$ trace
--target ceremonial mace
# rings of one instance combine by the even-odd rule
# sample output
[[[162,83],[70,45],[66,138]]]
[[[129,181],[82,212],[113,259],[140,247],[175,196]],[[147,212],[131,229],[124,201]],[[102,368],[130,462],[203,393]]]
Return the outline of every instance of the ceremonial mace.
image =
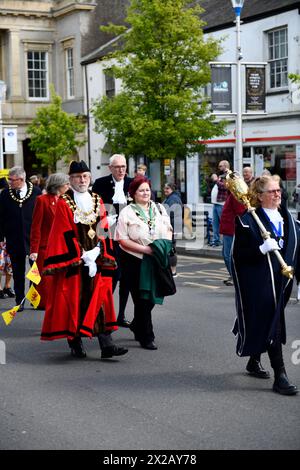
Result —
[[[249,190],[248,186],[244,180],[238,175],[238,173],[227,170],[225,181],[226,186],[236,199],[244,205],[251,214],[260,228],[261,234],[264,240],[271,238],[271,236],[255,212],[255,208],[251,206],[250,199]],[[287,265],[284,260],[279,251],[280,250],[273,250],[273,252],[277,258],[281,266],[283,275],[290,279],[294,278],[293,277],[294,271],[292,267]]]

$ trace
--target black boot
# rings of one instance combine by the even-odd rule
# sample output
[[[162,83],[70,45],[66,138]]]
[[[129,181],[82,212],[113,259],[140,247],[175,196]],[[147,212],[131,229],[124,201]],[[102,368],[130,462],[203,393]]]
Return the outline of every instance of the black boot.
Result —
[[[275,370],[274,369],[275,375],[275,380],[273,386],[273,391],[283,395],[294,395],[298,393],[298,390],[296,386],[292,384],[290,384],[285,370],[285,367],[280,367],[279,369]]]
[[[266,379],[270,378],[270,373],[266,370],[263,367],[260,362],[261,361],[256,358],[257,357],[251,356],[247,364],[246,369],[249,374],[254,377],[259,378]]]
[[[120,356],[125,355],[128,351],[128,349],[123,347],[116,346],[113,342],[110,332],[105,332],[107,333],[100,334],[98,335],[98,339],[101,351],[101,359],[106,359],[111,358],[115,356]]]
[[[76,337],[76,338],[72,340],[68,340],[68,343],[71,350],[71,354],[73,357],[80,358],[85,358],[86,356],[86,352],[83,346],[83,345],[82,341],[80,337]]]

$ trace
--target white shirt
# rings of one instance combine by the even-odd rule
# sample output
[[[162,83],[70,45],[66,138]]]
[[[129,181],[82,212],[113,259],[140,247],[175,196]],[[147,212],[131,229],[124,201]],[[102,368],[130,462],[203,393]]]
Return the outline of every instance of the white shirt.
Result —
[[[215,184],[212,189],[211,194],[211,202],[212,204],[216,204],[217,202],[218,191],[218,187],[217,184]]]
[[[20,197],[21,199],[25,197],[27,193],[28,188],[26,182],[23,187],[20,190]]]
[[[278,231],[283,235],[283,219],[281,215],[277,209],[263,208],[269,219]]]
[[[114,205],[115,204],[126,204],[127,202],[126,197],[124,193],[124,179],[117,181],[113,178],[113,180],[115,184],[115,192],[112,199]]]
[[[161,214],[155,203],[151,202],[154,207],[155,213],[155,224],[153,229],[153,233],[150,234],[148,225],[136,215],[135,211],[130,205],[121,210],[117,224],[114,238],[116,241],[121,240],[131,240],[141,245],[146,246],[153,242],[153,240],[160,239],[171,239],[171,234],[172,228],[169,217],[164,207],[160,205]],[[139,258],[143,258],[143,254],[130,251],[121,246],[123,250]]]

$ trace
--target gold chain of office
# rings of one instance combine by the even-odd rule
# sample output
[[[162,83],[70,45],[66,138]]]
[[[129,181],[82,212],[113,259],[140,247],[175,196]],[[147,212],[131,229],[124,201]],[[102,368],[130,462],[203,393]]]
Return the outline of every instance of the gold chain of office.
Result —
[[[30,182],[27,183],[28,187],[28,190],[26,194],[23,198],[18,198],[13,192],[12,188],[9,185],[9,192],[10,196],[13,200],[19,204],[19,207],[23,207],[22,206],[26,200],[27,200],[31,197],[33,190],[33,184]]]
[[[83,211],[78,207],[73,199],[69,195],[65,194],[61,195],[61,196],[65,201],[74,214],[76,214],[78,220],[81,224],[90,226],[90,228],[88,232],[88,236],[92,239],[95,237],[96,233],[93,229],[92,226],[97,220],[97,214],[101,215],[100,214],[100,205],[101,197],[96,194],[92,192],[92,199],[93,209],[87,212]]]

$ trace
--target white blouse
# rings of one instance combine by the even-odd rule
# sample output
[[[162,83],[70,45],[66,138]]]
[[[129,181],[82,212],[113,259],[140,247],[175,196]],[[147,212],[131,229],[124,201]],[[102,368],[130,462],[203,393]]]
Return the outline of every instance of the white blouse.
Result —
[[[122,209],[119,215],[114,238],[116,241],[123,240],[131,240],[141,245],[146,246],[150,244],[157,239],[167,239],[171,240],[172,236],[172,228],[169,217],[165,209],[161,204],[157,205],[151,200],[152,209],[154,213],[154,226],[150,234],[149,225],[137,215],[133,206],[129,205]],[[123,250],[139,258],[143,259],[143,254],[134,252],[127,249],[120,245]]]

